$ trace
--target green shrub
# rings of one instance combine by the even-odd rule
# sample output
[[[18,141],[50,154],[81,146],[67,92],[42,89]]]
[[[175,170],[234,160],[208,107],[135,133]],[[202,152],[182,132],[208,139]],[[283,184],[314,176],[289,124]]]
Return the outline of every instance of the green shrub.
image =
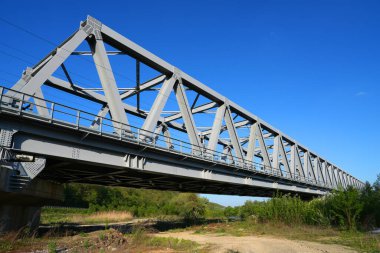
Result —
[[[57,246],[56,242],[49,242],[48,245],[48,252],[51,253],[55,253],[56,251]]]
[[[224,216],[228,218],[231,217],[239,216],[240,215],[240,211],[239,209],[241,208],[237,207],[233,207],[229,206],[224,209]]]
[[[337,226],[350,230],[356,230],[358,226],[363,227],[364,222],[370,220],[372,224],[379,224],[380,218],[380,187],[376,188],[375,183],[374,186],[367,185],[363,191],[350,187],[344,190],[342,189],[336,190],[327,196],[307,201],[302,201],[299,197],[287,195],[276,195],[272,198],[266,201],[258,202],[247,201],[244,205],[240,207],[240,215],[245,219],[253,216],[262,222],[277,222],[292,225],[299,225],[304,224],[308,225]],[[235,210],[230,208],[226,208],[225,213],[232,214]],[[361,224],[357,223],[361,220]]]
[[[240,209],[240,214],[243,218],[247,218],[251,216],[255,216],[261,221],[268,222],[266,221],[279,222],[291,225],[308,224],[312,225],[316,224],[321,225],[326,225],[328,222],[319,208],[321,200],[306,201],[302,201],[298,196],[282,195],[277,194],[276,196],[269,200],[264,202],[257,202],[247,201]]]
[[[325,213],[329,218],[330,222],[335,225],[338,225],[350,230],[356,229],[357,221],[361,212],[363,209],[363,203],[360,198],[360,191],[352,187],[348,187],[348,189],[344,190],[340,189],[335,191],[330,195],[326,197],[325,204]]]
[[[184,218],[187,222],[192,222],[205,218],[206,208],[206,203],[203,198],[199,198],[196,194],[190,193],[181,193],[183,194],[179,194],[174,198],[172,200],[172,204],[176,207],[175,214],[180,216]]]

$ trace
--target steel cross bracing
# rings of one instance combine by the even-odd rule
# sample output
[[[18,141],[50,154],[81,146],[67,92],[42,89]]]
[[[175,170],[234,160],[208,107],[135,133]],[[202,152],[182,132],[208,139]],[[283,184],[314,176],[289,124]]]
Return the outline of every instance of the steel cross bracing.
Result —
[[[186,153],[204,160],[226,164],[237,169],[242,169],[317,186],[328,190],[351,185],[358,188],[363,186],[362,182],[241,107],[177,68],[136,44],[90,16],[82,23],[78,30],[37,64],[25,70],[20,80],[11,89],[1,88],[1,111],[7,112],[17,111],[20,116],[37,116],[41,119],[46,119],[51,123],[66,123],[74,127],[87,129],[89,134],[99,134],[131,140],[175,152]],[[69,57],[92,57],[99,83],[88,83],[82,86],[75,81],[66,65]],[[127,57],[136,61],[135,68],[135,77],[127,78],[136,82],[134,86],[127,88],[118,86],[117,75],[126,76],[115,72],[111,64],[110,57]],[[99,105],[97,113],[77,109],[57,103],[52,99],[45,99],[47,88],[77,97]],[[155,72],[156,76],[141,82],[144,68]],[[213,119],[204,127],[205,121],[199,115],[206,115]],[[89,51],[79,51],[83,43],[88,45]],[[132,118],[140,118],[140,125],[131,123]],[[177,110],[165,110],[173,103]],[[57,75],[59,69],[63,71],[63,75]],[[146,101],[143,97],[149,92]],[[178,137],[173,137],[174,131]],[[144,108],[147,103],[149,108]]]

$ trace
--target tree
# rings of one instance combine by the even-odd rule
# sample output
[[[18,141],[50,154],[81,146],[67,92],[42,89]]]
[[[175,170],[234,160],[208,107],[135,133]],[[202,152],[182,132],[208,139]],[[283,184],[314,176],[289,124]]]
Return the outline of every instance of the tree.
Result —
[[[331,216],[332,220],[340,225],[345,227],[350,230],[356,229],[357,220],[363,208],[363,204],[360,200],[360,191],[352,187],[349,187],[345,190],[341,189],[334,191],[334,193],[327,198],[327,206]]]
[[[233,207],[229,206],[224,209],[224,213],[225,217],[229,218],[238,216],[239,214],[239,208],[237,207]]]
[[[375,189],[375,191],[380,191],[380,174],[378,174],[377,177],[376,181],[374,182],[373,186]]]
[[[181,193],[172,199],[172,203],[176,208],[177,215],[183,217],[186,221],[190,222],[194,222],[198,220],[202,219],[205,217],[206,209],[206,203],[204,199],[198,197],[196,194],[192,193]]]

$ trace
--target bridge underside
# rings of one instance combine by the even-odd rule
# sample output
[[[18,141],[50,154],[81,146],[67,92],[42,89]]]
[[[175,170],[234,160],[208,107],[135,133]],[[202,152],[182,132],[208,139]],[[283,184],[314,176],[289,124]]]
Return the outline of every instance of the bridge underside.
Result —
[[[51,159],[39,178],[51,180],[62,183],[72,182],[75,183],[84,183],[111,186],[116,186],[174,191],[187,192],[231,195],[265,197],[272,197],[277,191],[286,194],[298,195],[303,199],[311,199],[319,194],[303,192],[296,192],[289,190],[270,188],[264,188],[259,185],[252,185],[248,186],[243,184],[237,184],[214,180],[209,180],[201,178],[184,177],[173,175],[169,175],[162,173],[149,172],[127,168],[110,168],[93,165],[70,162]],[[55,170],[59,166],[59,171]],[[272,183],[268,178],[268,182]]]
[[[124,142],[107,138],[76,129],[61,128],[41,122],[11,117],[5,114],[0,114],[0,130],[13,130],[12,143],[10,149],[14,154],[28,154],[46,158],[46,164],[43,170],[38,174],[37,178],[55,181],[61,183],[69,182],[88,183],[104,185],[181,191],[203,193],[271,197],[276,192],[296,194],[305,199],[324,194],[329,191],[325,188],[309,185],[301,181],[296,181],[253,170],[237,169],[233,167],[199,159],[195,156],[184,154],[173,153],[135,142]]]

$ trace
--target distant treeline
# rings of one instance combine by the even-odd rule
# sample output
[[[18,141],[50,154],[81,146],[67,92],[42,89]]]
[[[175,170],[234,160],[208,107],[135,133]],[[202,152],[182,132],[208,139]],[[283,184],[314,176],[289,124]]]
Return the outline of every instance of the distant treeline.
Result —
[[[279,222],[291,225],[305,225],[331,226],[349,229],[370,229],[374,227],[380,227],[380,174],[373,185],[367,183],[362,191],[352,188],[337,190],[331,194],[309,201],[304,201],[297,197],[277,194],[268,201],[247,201],[244,205],[237,207],[226,207],[213,203],[193,193],[181,193],[177,192],[102,186],[78,184],[66,184],[64,206],[88,208],[89,212],[116,210],[128,211],[137,217],[177,216],[189,220],[208,218],[240,218],[257,222]]]
[[[223,215],[223,207],[214,203],[210,203],[207,199],[199,197],[196,193],[181,193],[169,191],[164,191],[141,189],[137,189],[117,187],[109,187],[93,185],[77,184],[66,184],[64,187],[64,206],[83,208],[88,208],[90,212],[113,210],[119,210],[128,211],[136,217],[178,216],[190,220],[201,219],[207,216],[219,216]]]

